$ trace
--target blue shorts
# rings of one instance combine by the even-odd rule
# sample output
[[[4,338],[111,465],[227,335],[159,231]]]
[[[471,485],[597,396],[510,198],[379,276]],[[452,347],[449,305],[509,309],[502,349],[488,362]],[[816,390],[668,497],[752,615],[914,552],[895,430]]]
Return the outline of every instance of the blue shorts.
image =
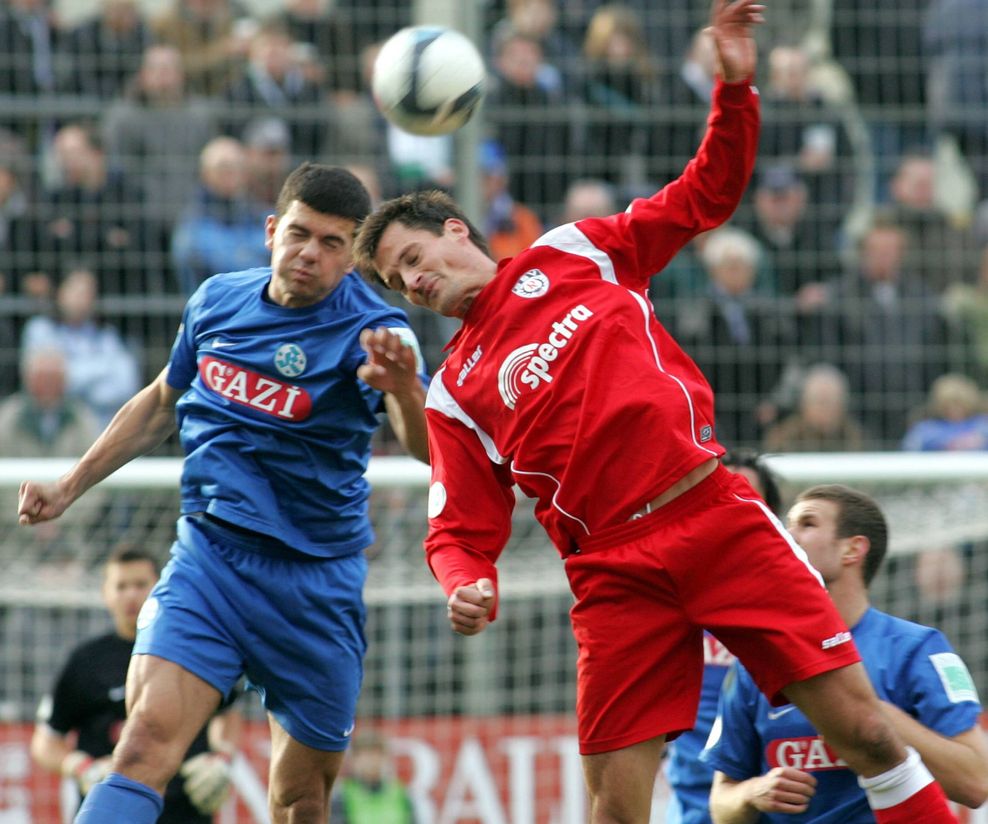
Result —
[[[140,613],[134,654],[149,654],[174,662],[209,683],[225,697],[244,673],[266,708],[291,737],[312,748],[327,751],[344,751],[352,731],[363,671],[365,610],[361,596],[368,566],[363,552],[335,558],[316,558],[289,551],[272,541],[242,535],[195,516],[183,516],[178,523],[178,538],[172,548],[170,560]]]

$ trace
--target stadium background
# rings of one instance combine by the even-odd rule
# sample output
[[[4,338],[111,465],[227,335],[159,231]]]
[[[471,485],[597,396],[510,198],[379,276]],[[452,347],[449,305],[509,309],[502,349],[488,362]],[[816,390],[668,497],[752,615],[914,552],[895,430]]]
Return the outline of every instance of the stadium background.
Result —
[[[253,263],[271,193],[302,157],[353,165],[382,196],[432,184],[452,188],[505,255],[539,231],[578,215],[618,209],[677,175],[698,141],[707,109],[709,55],[694,37],[709,4],[558,2],[356,2],[352,0],[187,0],[62,2],[6,0],[0,14],[0,397],[19,401],[20,365],[56,339],[60,287],[76,269],[90,271],[98,292],[94,317],[121,346],[102,350],[105,333],[79,336],[67,370],[72,418],[103,414],[126,375],[148,381],[165,362],[187,292],[205,273]],[[895,554],[875,590],[879,606],[942,627],[967,659],[983,693],[988,673],[984,472],[967,466],[943,470],[918,455],[906,465],[884,463],[902,449],[984,450],[988,439],[982,391],[988,374],[988,209],[982,207],[988,166],[988,4],[974,0],[915,0],[873,6],[848,0],[779,1],[759,34],[765,130],[754,181],[728,232],[713,233],[685,250],[652,285],[656,312],[698,360],[718,391],[720,427],[728,444],[807,456],[784,465],[790,494],[805,480],[856,480],[852,467],[875,466],[866,484],[892,509]],[[465,642],[446,629],[440,594],[421,563],[422,481],[386,463],[372,505],[378,541],[372,551],[368,667],[361,722],[387,729],[427,821],[564,822],[581,820],[583,801],[571,719],[574,659],[563,575],[523,500],[504,564],[506,609],[492,632]],[[57,821],[54,785],[33,773],[24,748],[35,708],[71,646],[108,626],[97,597],[99,562],[112,547],[131,540],[167,553],[178,502],[172,472],[96,491],[59,530],[28,531],[15,528],[16,487],[26,467],[5,460],[64,456],[64,444],[5,402],[0,452],[0,818],[4,824]],[[479,119],[452,138],[412,139],[387,129],[368,100],[365,71],[375,43],[404,24],[447,22],[472,34],[489,61],[492,85]],[[432,368],[452,330],[444,320],[409,310]],[[266,742],[258,706],[245,703],[254,721],[245,750],[262,777]],[[211,192],[199,188],[200,151],[220,135],[209,156]],[[375,444],[379,460],[395,454],[386,430]],[[834,468],[820,452],[850,455]],[[184,84],[175,79],[176,54],[186,67]],[[225,820],[251,820],[242,806]],[[178,456],[172,441],[156,457]]]

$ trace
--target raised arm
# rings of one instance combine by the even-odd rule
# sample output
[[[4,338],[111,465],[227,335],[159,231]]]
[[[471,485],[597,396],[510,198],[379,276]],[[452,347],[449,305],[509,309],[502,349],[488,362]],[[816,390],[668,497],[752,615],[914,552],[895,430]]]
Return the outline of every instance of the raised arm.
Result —
[[[64,475],[53,483],[23,482],[20,488],[18,514],[21,525],[29,525],[57,518],[82,494],[131,460],[152,450],[167,438],[176,428],[175,405],[182,392],[169,386],[165,379],[167,368],[150,384],[140,391],[119,410],[103,432],[77,463]]]
[[[392,429],[407,452],[424,463],[429,463],[429,454],[425,410],[426,394],[418,375],[416,350],[397,334],[384,328],[374,330],[366,329],[361,333],[361,344],[368,353],[368,362],[357,369],[357,376],[372,387],[385,393],[385,406]]]

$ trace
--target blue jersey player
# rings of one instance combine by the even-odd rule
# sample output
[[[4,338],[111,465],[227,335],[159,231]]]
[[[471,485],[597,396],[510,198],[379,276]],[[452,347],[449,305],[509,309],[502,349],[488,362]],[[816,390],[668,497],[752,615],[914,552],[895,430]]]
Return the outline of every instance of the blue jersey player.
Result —
[[[710,824],[709,797],[714,770],[699,758],[715,721],[722,683],[732,663],[736,660],[733,654],[708,631],[703,635],[704,651],[704,668],[696,720],[693,729],[684,732],[668,746],[665,771],[672,793],[666,812],[665,824]],[[728,469],[745,477],[773,513],[780,513],[781,495],[777,482],[759,454],[751,449],[732,449],[721,458],[721,463]]]
[[[788,514],[789,529],[822,577],[852,634],[884,710],[904,740],[924,762],[951,800],[975,808],[988,798],[988,748],[978,722],[981,706],[967,668],[940,631],[882,613],[869,604],[867,587],[884,559],[888,531],[881,510],[868,496],[842,485],[823,485],[803,491]],[[725,680],[715,730],[702,758],[716,770],[710,801],[714,823],[735,824],[750,822],[862,824],[876,820],[858,780],[794,705],[770,706],[742,666],[736,664]]]
[[[362,549],[372,542],[365,475],[379,412],[386,411],[399,439],[413,455],[427,461],[424,410],[424,379],[405,315],[378,298],[350,267],[354,230],[370,209],[370,196],[354,176],[342,169],[305,163],[290,174],[264,227],[272,266],[210,277],[189,300],[168,364],[159,377],[124,406],[80,461],[56,483],[22,483],[19,507],[21,523],[32,524],[57,517],[86,490],[130,460],[155,448],[178,427],[185,455],[181,486],[182,512],[170,562],[142,610],[127,682],[128,718],[113,757],[113,772],[89,793],[76,821],[85,824],[152,824],[161,812],[161,794],[193,738],[243,673],[260,694],[269,716],[272,752],[268,799],[273,821],[307,824],[327,821],[329,793],[352,731],[364,651],[362,587],[367,569]]]

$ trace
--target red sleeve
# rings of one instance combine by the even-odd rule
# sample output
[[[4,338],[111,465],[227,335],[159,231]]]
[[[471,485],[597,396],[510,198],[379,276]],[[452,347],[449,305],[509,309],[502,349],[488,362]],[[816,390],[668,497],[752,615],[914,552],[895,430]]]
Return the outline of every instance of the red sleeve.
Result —
[[[595,246],[607,252],[613,261],[616,279],[624,286],[640,291],[645,290],[651,277],[665,267],[671,258],[694,236],[718,226],[730,218],[740,201],[750,178],[757,154],[759,126],[758,91],[748,83],[730,84],[719,81],[714,91],[712,107],[703,141],[681,175],[650,198],[634,200],[625,213],[601,219],[588,219],[578,222],[577,226]]]
[[[429,529],[425,541],[426,559],[434,575],[448,596],[456,587],[472,584],[480,578],[490,578],[497,585],[496,562],[510,535],[514,497],[510,472],[507,465],[496,463],[490,459],[476,433],[463,423],[429,407],[427,414],[432,479],[429,494]],[[491,619],[496,615],[496,603]]]

